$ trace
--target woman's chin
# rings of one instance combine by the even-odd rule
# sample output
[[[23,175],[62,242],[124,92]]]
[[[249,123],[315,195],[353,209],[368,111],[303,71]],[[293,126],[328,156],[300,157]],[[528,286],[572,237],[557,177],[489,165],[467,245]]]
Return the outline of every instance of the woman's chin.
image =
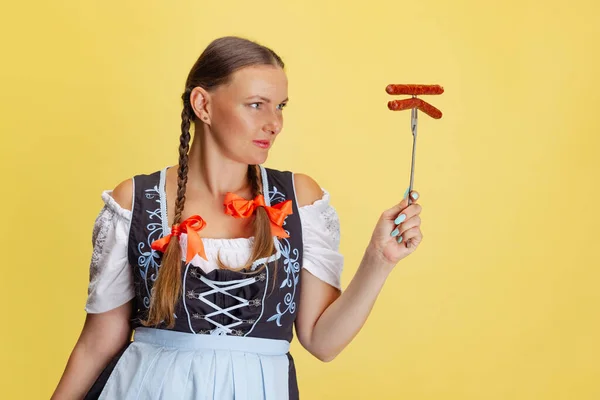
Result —
[[[247,163],[251,165],[256,165],[265,163],[268,157],[268,150],[266,150],[261,154],[255,155],[250,162]]]

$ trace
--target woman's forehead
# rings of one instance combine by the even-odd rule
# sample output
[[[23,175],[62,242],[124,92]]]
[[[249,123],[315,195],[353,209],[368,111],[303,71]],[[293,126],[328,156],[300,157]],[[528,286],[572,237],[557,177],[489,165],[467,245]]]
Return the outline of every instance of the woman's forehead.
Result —
[[[286,75],[282,68],[275,66],[262,65],[256,66],[245,67],[233,73],[229,83],[222,88],[230,95],[243,97],[258,96],[269,98],[270,100],[280,102],[287,98],[288,83]]]

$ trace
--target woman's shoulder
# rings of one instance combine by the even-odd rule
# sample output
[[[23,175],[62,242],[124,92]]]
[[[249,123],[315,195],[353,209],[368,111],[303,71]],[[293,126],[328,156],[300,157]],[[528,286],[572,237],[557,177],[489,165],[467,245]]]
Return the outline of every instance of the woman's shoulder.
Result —
[[[299,207],[302,207],[312,205],[319,200],[322,200],[325,194],[321,186],[309,175],[302,173],[293,173],[297,202]]]
[[[141,173],[123,180],[112,189],[104,191],[103,196],[106,203],[113,203],[123,209],[131,211],[133,207],[134,187],[134,178],[138,184],[141,178],[143,184],[143,179],[157,180],[159,175],[164,168],[162,169],[153,171],[149,173]],[[111,198],[104,198],[108,196]]]
[[[113,189],[109,193],[113,200],[122,208],[130,211],[132,210],[133,194],[133,181],[132,177],[122,181]]]
[[[264,167],[270,180],[273,178],[287,180],[291,178],[296,197],[298,207],[302,207],[310,205],[323,198],[326,192],[312,177],[306,174],[289,170],[281,170],[273,168]]]

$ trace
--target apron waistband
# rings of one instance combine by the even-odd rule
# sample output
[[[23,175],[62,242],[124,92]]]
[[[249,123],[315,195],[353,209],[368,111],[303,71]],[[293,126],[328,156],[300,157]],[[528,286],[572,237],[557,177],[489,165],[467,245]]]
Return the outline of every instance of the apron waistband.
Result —
[[[137,327],[134,332],[134,342],[138,342],[147,343],[160,346],[186,350],[222,350],[246,352],[268,355],[284,355],[289,352],[290,343],[285,340],[238,336],[195,334],[191,333],[162,329],[143,327]]]

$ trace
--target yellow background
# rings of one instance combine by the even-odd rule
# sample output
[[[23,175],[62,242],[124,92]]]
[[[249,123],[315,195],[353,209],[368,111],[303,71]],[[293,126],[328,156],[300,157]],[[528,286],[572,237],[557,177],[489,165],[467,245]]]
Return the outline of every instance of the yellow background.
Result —
[[[363,331],[333,363],[322,364],[293,342],[302,399],[600,399],[600,358],[598,214],[600,138],[598,134],[600,6],[594,1],[415,1],[305,2],[245,1],[218,2],[108,1],[14,2],[3,8],[0,27],[3,40],[1,69],[2,250],[0,298],[2,306],[0,393],[1,399],[44,399],[53,391],[83,325],[93,222],[102,205],[100,192],[137,173],[148,173],[177,162],[182,86],[193,63],[212,38],[233,34],[259,41],[277,51],[287,65],[290,98],[284,129],[265,166],[307,173],[330,191],[342,223],[342,251],[346,257],[343,285],[351,280],[380,212],[399,201],[409,182],[412,137],[409,128],[410,113],[387,111],[385,86],[390,83],[436,83],[446,87],[444,95],[427,98],[445,113],[441,121],[420,117],[414,188],[421,193],[423,243],[415,254],[401,261],[386,284]]]

